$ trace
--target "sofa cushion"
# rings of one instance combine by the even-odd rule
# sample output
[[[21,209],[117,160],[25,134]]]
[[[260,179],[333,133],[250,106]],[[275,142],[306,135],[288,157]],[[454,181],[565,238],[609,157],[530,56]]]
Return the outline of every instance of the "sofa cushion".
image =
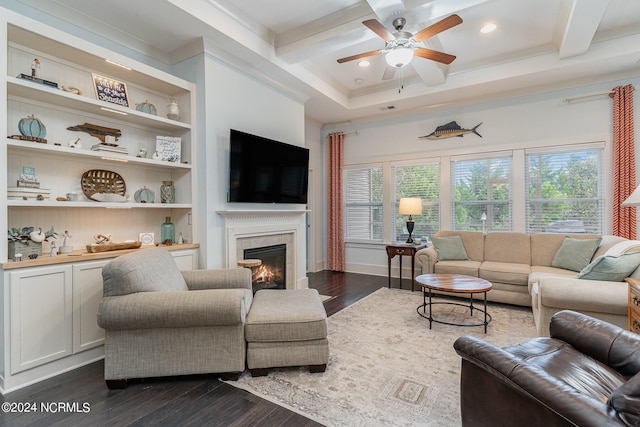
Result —
[[[438,254],[438,261],[455,260],[467,260],[469,259],[460,236],[438,237],[433,236],[432,242]]]
[[[492,232],[487,234],[485,238],[484,255],[484,261],[502,262],[507,263],[525,264],[530,265],[531,256],[530,247],[530,236],[524,233],[512,232]]]
[[[484,261],[484,246],[485,234],[479,231],[444,230],[436,233],[434,237],[439,237],[460,236],[469,259],[475,261]]]
[[[608,255],[600,256],[581,271],[576,278],[582,279],[611,281],[621,282],[638,268],[640,261],[640,251],[626,252],[619,255]]]
[[[592,259],[602,254],[612,245],[618,242],[626,239],[616,236],[607,235],[603,236],[592,234],[586,234],[582,235],[574,234],[550,233],[536,233],[531,235],[531,266],[545,266],[550,267],[554,257],[564,241],[565,237],[570,237],[574,239],[589,239],[602,238],[600,245]]]
[[[479,273],[479,277],[492,282],[496,282],[527,286],[530,272],[530,266],[526,264],[484,261],[480,267]]]
[[[529,284],[535,283],[539,281],[541,277],[568,277],[575,278],[577,272],[553,267],[535,266],[531,266],[531,272],[528,280]]]
[[[188,291],[187,285],[172,255],[167,250],[160,248],[150,248],[119,256],[110,262],[102,269],[103,283],[103,296],[123,295],[139,292],[161,292]]]
[[[434,273],[441,274],[459,274],[471,276],[478,277],[481,263],[477,261],[467,260],[465,261],[440,261],[436,263],[434,269]]]
[[[569,237],[565,237],[561,246],[556,253],[551,264],[554,267],[561,268],[574,271],[579,272],[591,262],[592,258],[598,247],[602,239],[601,238],[593,239],[576,239]]]

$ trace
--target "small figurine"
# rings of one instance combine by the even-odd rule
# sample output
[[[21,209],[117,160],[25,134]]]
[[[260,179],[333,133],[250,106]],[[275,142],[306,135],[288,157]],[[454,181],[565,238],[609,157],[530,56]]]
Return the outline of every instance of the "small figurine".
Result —
[[[55,242],[51,242],[51,249],[50,256],[53,257],[57,256],[57,251],[56,247]]]
[[[183,244],[184,242],[183,236],[181,231],[180,233],[179,231],[179,235],[177,243],[179,244]]]
[[[40,77],[40,62],[38,59],[34,59],[31,65],[31,71],[32,69],[31,76],[34,77]]]
[[[65,231],[62,237],[63,237],[63,245],[59,248],[59,252],[62,253],[71,253],[72,251],[72,247],[70,244],[69,240],[72,236],[68,230],[65,230]]]

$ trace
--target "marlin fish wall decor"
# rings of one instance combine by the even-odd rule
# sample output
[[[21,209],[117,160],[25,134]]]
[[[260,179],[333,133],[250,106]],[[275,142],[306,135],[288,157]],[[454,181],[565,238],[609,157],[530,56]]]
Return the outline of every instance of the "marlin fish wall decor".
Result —
[[[418,137],[421,139],[425,139],[436,140],[449,138],[454,137],[462,137],[466,134],[470,133],[474,133],[480,137],[483,137],[477,132],[477,128],[483,123],[477,125],[471,129],[467,129],[461,128],[454,120],[444,125],[437,127],[435,131],[428,135]]]

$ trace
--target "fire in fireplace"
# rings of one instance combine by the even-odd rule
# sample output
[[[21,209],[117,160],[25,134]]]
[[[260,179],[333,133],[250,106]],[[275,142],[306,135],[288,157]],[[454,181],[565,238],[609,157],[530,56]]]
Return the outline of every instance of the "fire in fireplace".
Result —
[[[256,267],[252,269],[252,280],[254,292],[261,289],[286,289],[286,244],[276,245],[256,248],[244,249],[244,259],[260,259],[262,263],[261,267]]]

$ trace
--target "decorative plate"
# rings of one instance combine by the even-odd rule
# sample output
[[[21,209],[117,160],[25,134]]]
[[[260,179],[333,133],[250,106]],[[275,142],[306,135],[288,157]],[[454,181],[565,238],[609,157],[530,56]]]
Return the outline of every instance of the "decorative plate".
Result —
[[[136,191],[134,195],[134,200],[138,203],[153,203],[155,199],[155,195],[153,191],[149,189],[148,190],[145,185],[145,187]]]
[[[103,202],[123,202],[127,201],[126,197],[118,194],[108,193],[96,193],[91,196],[92,201],[93,200]]]
[[[81,187],[85,196],[90,199],[95,200],[94,196],[98,193],[119,195],[124,198],[126,191],[126,185],[124,179],[118,173],[104,170],[90,170],[83,173],[81,180]]]

